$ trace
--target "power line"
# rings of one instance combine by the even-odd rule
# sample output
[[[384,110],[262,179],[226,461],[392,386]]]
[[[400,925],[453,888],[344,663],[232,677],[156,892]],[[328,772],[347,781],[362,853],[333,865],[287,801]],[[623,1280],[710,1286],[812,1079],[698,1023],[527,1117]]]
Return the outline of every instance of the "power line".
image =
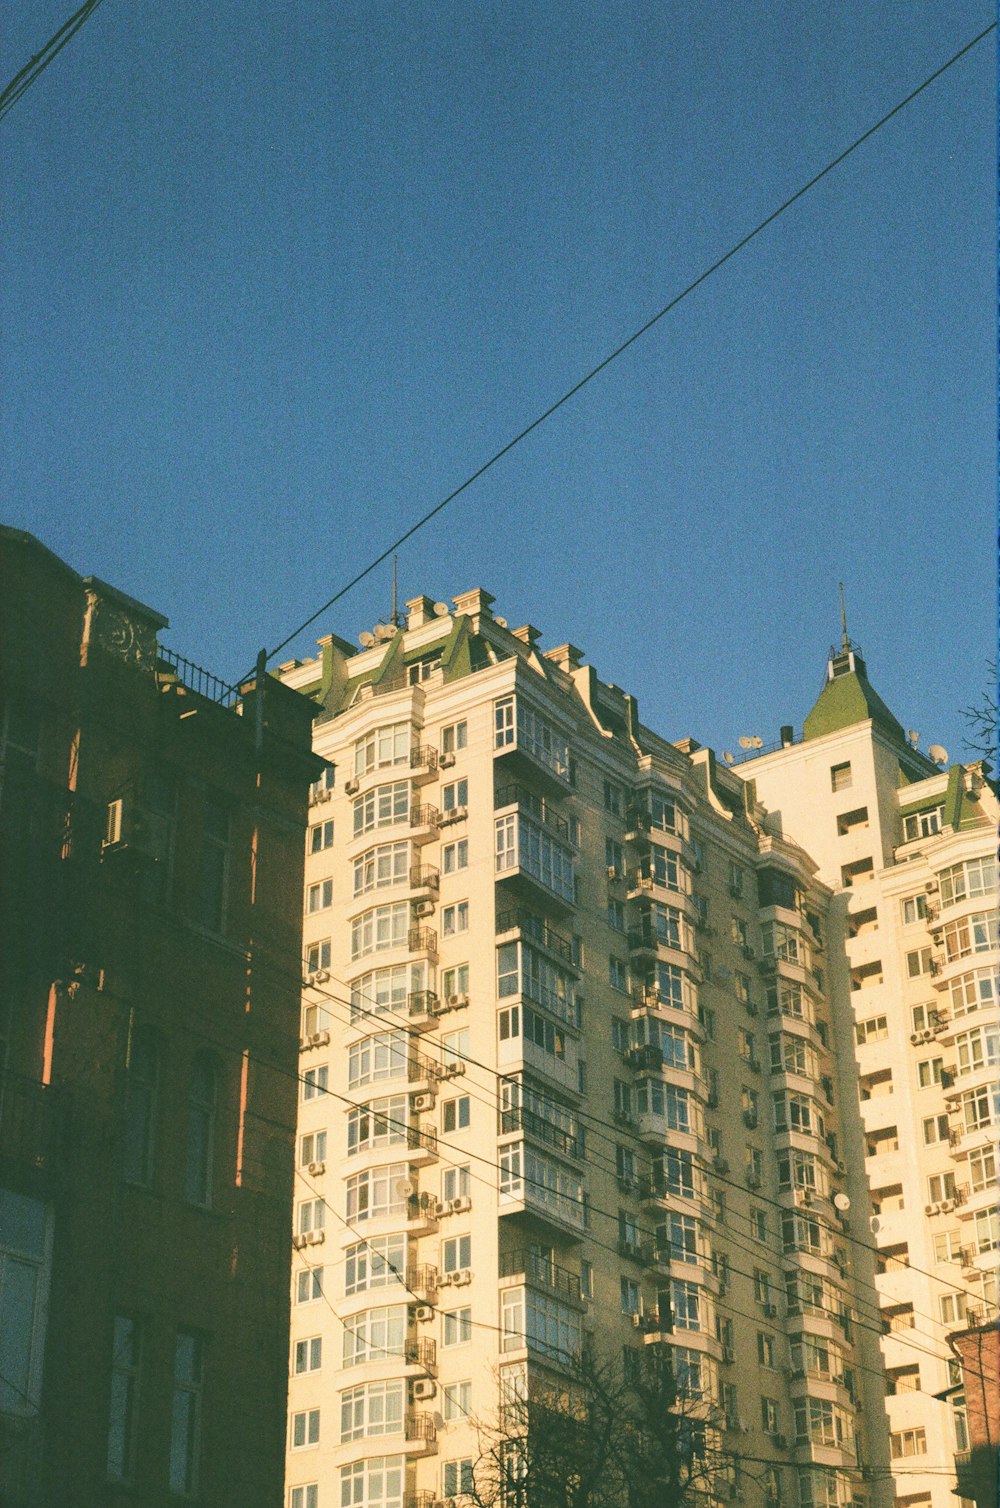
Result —
[[[10,81],[0,94],[0,117],[7,113],[31,86],[99,6],[102,0],[85,0],[84,4],[65,22],[49,40]]]
[[[567,390],[393,542],[293,631],[266,654],[266,661],[271,660],[319,617],[344,596],[568,402],[709,278],[881,129],[996,28],[995,21],[967,43],[753,228],[726,251]]]

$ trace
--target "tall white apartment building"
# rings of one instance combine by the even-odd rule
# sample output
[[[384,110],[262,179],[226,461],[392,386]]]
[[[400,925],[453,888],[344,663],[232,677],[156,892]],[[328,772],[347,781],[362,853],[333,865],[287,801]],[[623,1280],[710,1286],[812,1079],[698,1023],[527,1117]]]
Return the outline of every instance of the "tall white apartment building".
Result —
[[[650,1349],[670,1355],[675,1379],[704,1436],[724,1452],[713,1499],[827,1508],[888,1504],[894,1491],[889,1441],[902,1457],[924,1429],[928,1467],[954,1450],[947,1407],[928,1396],[948,1385],[941,1299],[967,1273],[934,1238],[962,1228],[957,1257],[984,1235],[974,1268],[991,1264],[972,1182],[986,1166],[976,1108],[991,1017],[980,965],[947,930],[986,909],[965,900],[991,795],[971,771],[945,776],[869,715],[831,732],[822,696],[802,741],[732,770],[691,740],[671,744],[641,724],[634,698],[599,678],[571,643],[543,652],[531,625],[511,631],[481,589],[440,604],[414,598],[404,627],[382,626],[357,649],[330,635],[316,660],[281,667],[284,681],[316,699],[315,749],[331,766],[315,790],[308,837],[287,1486],[288,1508],[458,1508],[477,1470],[481,1427],[497,1420],[501,1397],[522,1396],[588,1346],[630,1374]],[[915,840],[911,865],[898,826],[942,791],[941,857]],[[981,1014],[919,1053],[909,1036],[955,1029],[954,992],[969,988]],[[909,953],[938,949],[930,927],[955,961],[911,980]],[[888,1146],[889,1103],[900,1145],[919,1140],[920,1175]],[[948,1487],[930,1476],[899,1496],[943,1505]],[[872,910],[894,949],[871,950]],[[848,766],[852,787],[831,788],[831,763]],[[860,807],[880,842],[862,853]],[[829,812],[835,835],[810,846]],[[910,1223],[892,1225],[901,1190]],[[902,903],[924,897],[911,928]],[[891,1068],[896,1099],[878,1095]],[[807,788],[823,768],[823,801]]]
[[[865,663],[846,637],[840,652],[830,651],[825,688],[805,722],[802,737],[739,766],[783,833],[806,846],[831,892],[829,984],[838,1049],[855,1083],[861,1121],[847,1142],[848,1190],[857,1208],[867,1199],[877,1264],[876,1283],[885,1332],[881,1348],[887,1381],[890,1445],[897,1503],[943,1508],[955,1501],[954,1460],[969,1451],[965,1404],[949,1333],[996,1318],[1000,1222],[997,1206],[996,1147],[1000,1123],[996,836],[999,806],[979,764],[944,766],[946,751],[933,748],[937,765],[922,755],[868,682]]]

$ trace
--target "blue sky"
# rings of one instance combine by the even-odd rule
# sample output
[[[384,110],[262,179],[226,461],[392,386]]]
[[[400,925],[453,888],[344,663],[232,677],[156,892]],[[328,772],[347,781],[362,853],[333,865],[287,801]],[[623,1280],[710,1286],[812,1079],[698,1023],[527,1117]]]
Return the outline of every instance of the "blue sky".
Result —
[[[228,678],[240,674],[636,327],[992,19],[992,7],[955,0],[901,6],[878,0],[630,0],[362,3],[108,0],[0,125],[0,437],[7,522],[33,531],[78,570],[104,577],[171,616],[170,645]],[[738,734],[800,724],[820,686],[826,648],[839,629],[838,579],[874,683],[905,724],[961,756],[960,707],[984,684],[994,622],[994,42],[991,36],[403,549],[400,593],[444,597],[483,584],[512,625],[533,621],[547,646],[573,639],[603,675],[637,693],[643,719],[666,734],[729,747]],[[353,638],[389,610],[389,571],[384,566],[282,655],[307,654],[323,630]],[[6,16],[2,73],[9,78],[68,15],[65,1],[39,0]]]

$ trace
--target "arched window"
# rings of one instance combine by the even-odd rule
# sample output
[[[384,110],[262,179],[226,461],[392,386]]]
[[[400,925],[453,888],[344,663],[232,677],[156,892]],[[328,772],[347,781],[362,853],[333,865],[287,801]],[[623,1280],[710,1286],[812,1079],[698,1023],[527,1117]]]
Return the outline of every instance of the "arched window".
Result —
[[[156,1128],[160,1055],[159,1039],[154,1029],[147,1025],[138,1024],[133,1027],[129,1042],[127,1068],[127,1094],[124,1163],[124,1175],[127,1182],[146,1187],[152,1185],[156,1148]]]
[[[217,1089],[215,1065],[208,1054],[199,1054],[193,1059],[188,1097],[188,1124],[185,1181],[185,1199],[192,1204],[208,1208],[212,1202],[212,1170]]]

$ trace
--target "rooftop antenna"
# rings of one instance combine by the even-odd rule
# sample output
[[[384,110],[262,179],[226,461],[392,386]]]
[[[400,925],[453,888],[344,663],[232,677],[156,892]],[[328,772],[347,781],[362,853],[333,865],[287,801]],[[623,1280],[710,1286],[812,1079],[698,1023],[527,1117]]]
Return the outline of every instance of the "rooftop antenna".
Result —
[[[399,627],[397,605],[397,563],[398,557],[394,552],[393,557],[392,610],[391,621],[394,627]]]
[[[842,654],[847,655],[850,649],[850,641],[848,635],[847,626],[844,587],[843,582],[839,582],[839,587],[842,627]]]

